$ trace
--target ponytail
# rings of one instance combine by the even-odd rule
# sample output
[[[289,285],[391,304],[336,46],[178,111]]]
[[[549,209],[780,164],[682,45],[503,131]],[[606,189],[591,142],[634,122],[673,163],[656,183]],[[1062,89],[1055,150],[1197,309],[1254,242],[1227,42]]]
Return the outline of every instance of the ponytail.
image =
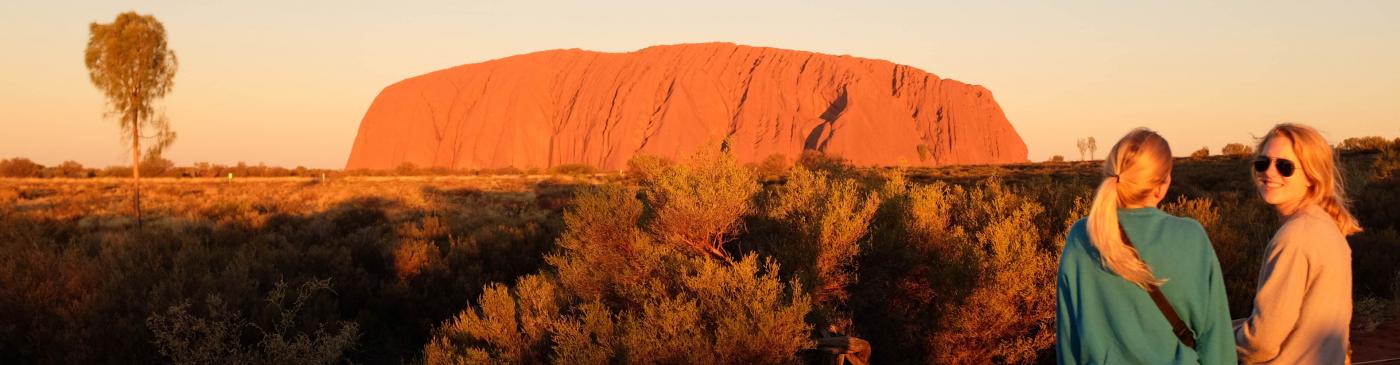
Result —
[[[1134,200],[1140,200],[1150,191],[1166,181],[1164,177],[1170,175],[1171,154],[1165,140],[1154,132],[1139,128],[1131,132],[1117,143],[1106,158],[1104,169],[1106,175],[1097,190],[1086,221],[1090,242],[1099,253],[1103,265],[1111,272],[1144,289],[1165,283],[1165,280],[1156,278],[1149,267],[1139,256],[1137,250],[1125,243],[1119,222],[1118,210],[1125,197]]]

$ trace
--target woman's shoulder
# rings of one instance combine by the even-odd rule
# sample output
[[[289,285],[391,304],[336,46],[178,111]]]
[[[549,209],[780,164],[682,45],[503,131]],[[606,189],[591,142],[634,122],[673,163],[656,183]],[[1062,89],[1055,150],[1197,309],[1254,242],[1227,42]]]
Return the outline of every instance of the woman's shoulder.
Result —
[[[1206,232],[1203,225],[1197,220],[1191,217],[1174,215],[1163,211],[1160,215],[1161,219],[1159,225],[1163,231],[1186,235],[1192,238],[1206,238]]]
[[[1346,246],[1345,236],[1341,232],[1334,219],[1324,211],[1315,206],[1307,206],[1293,216],[1286,219],[1273,238],[1273,245],[1282,248],[1295,246],[1299,249],[1319,248],[1327,246],[1327,243]]]
[[[1086,253],[1089,242],[1089,238],[1087,228],[1087,218],[1082,218],[1072,223],[1065,235],[1064,255],[1070,255],[1078,253]]]
[[[1172,237],[1174,241],[1173,245],[1176,250],[1189,249],[1193,252],[1199,252],[1206,254],[1213,255],[1213,249],[1208,235],[1203,225],[1197,220],[1191,217],[1179,216],[1164,213],[1160,227],[1165,237]]]

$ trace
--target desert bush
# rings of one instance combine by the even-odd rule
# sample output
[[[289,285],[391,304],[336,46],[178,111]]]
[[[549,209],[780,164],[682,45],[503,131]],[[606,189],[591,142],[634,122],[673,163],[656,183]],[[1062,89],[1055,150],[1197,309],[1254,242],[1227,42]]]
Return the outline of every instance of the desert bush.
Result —
[[[554,285],[554,281],[542,275],[526,276],[512,288],[492,284],[478,302],[438,329],[423,353],[428,364],[485,363],[539,363],[547,361],[566,363],[602,363],[610,360],[628,363],[685,363],[774,364],[791,362],[798,350],[810,345],[805,332],[811,328],[802,321],[810,306],[795,283],[785,284],[778,278],[776,264],[758,265],[756,256],[748,255],[732,264],[708,258],[680,258],[685,268],[671,287],[638,295],[635,306],[619,307],[583,301]]]
[[[1364,297],[1355,301],[1353,308],[1353,329],[1363,332],[1370,332],[1390,320],[1391,310],[1387,307],[1391,304],[1384,300],[1373,297]]]
[[[627,161],[625,175],[630,178],[636,180],[642,179],[649,173],[662,171],[667,167],[675,164],[675,162],[667,158],[656,155],[646,154],[637,154]]]
[[[317,293],[330,291],[329,280],[311,280],[302,284],[293,297],[288,297],[288,285],[280,281],[266,296],[272,323],[260,323],[243,319],[241,312],[231,309],[217,296],[208,296],[206,315],[191,314],[189,302],[170,307],[165,313],[153,313],[147,320],[161,354],[176,364],[205,364],[214,362],[237,364],[327,364],[339,362],[342,357],[354,344],[359,334],[357,325],[353,322],[321,323],[303,324],[301,316],[308,303]],[[254,344],[245,343],[244,338],[250,336],[258,341]],[[315,332],[303,332],[300,328],[309,325]]]
[[[1379,136],[1367,136],[1365,137],[1354,137],[1345,139],[1335,147],[1342,151],[1381,151],[1393,145],[1391,141]]]
[[[798,350],[810,346],[805,318],[812,305],[798,282],[783,282],[777,262],[749,254],[736,261],[710,250],[697,250],[693,242],[707,242],[719,247],[735,234],[739,218],[750,211],[757,182],[726,155],[702,151],[685,164],[643,168],[640,190],[611,184],[581,192],[565,214],[566,229],[558,241],[559,251],[548,256],[551,269],[518,280],[513,287],[492,284],[476,302],[437,330],[424,350],[425,361],[432,364],[496,362],[517,363],[557,362],[694,363],[792,363]],[[704,230],[699,232],[680,232],[677,227]]]
[[[1231,143],[1222,147],[1221,154],[1227,156],[1246,156],[1254,154],[1253,147],[1252,147],[1239,143]]]
[[[833,176],[843,176],[855,174],[855,170],[850,161],[838,155],[827,154],[821,151],[813,150],[806,150],[800,155],[796,164],[813,171],[823,171]]]
[[[157,177],[168,176],[175,166],[173,162],[156,154],[147,154],[142,160],[140,165],[142,176]]]
[[[751,172],[738,166],[731,155],[711,148],[702,148],[688,163],[662,167],[655,165],[643,169],[641,185],[643,198],[651,209],[651,216],[647,223],[647,229],[663,242],[672,243],[696,253],[726,260],[731,259],[724,246],[729,238],[741,230],[741,217],[752,212],[754,195],[760,187]]]
[[[974,274],[971,290],[961,302],[945,307],[948,314],[943,323],[943,328],[930,339],[941,362],[962,363],[1022,363],[1034,361],[1039,353],[1054,344],[1054,292],[1043,289],[1055,286],[1056,254],[1047,250],[1043,235],[1035,226],[1036,217],[1045,212],[1042,206],[1019,195],[994,179],[968,191],[963,205],[954,210],[951,223],[968,234],[956,244],[964,245],[962,262],[968,262]]]
[[[1029,363],[1044,355],[1054,341],[1053,318],[1053,287],[1056,253],[1055,235],[1042,233],[1037,224],[1046,218],[1043,207],[997,179],[985,180],[966,188],[942,183],[918,185],[901,190],[897,185],[883,187],[881,196],[890,195],[878,212],[870,251],[861,258],[860,282],[856,285],[852,299],[856,328],[870,337],[877,361],[920,363]],[[896,355],[881,355],[884,350]]]
[[[1194,152],[1189,156],[1192,158],[1199,159],[1207,157],[1210,155],[1210,151],[1207,146],[1202,148]]]
[[[179,319],[206,329],[184,331],[189,353],[264,352],[258,329],[243,325],[238,340],[206,340],[238,321],[276,332],[277,312],[265,298],[279,283],[331,279],[331,288],[308,299],[285,338],[290,345],[298,332],[312,339],[322,322],[333,335],[339,324],[354,324],[361,333],[340,360],[365,363],[517,361],[566,363],[681,362],[790,362],[810,344],[808,328],[838,324],[838,331],[870,339],[877,363],[1025,363],[1048,359],[1055,258],[1068,227],[1087,213],[1087,198],[1100,178],[1092,164],[1033,164],[904,169],[858,169],[845,165],[799,164],[789,177],[758,185],[756,174],[729,162],[680,165],[657,159],[618,184],[558,176],[536,184],[521,176],[422,182],[333,179],[325,184],[301,181],[161,182],[143,187],[143,205],[152,217],[144,231],[133,231],[126,185],[101,179],[74,181],[11,180],[0,186],[0,334],[0,363],[153,363],[173,360],[163,355],[151,318]],[[1277,213],[1255,196],[1247,157],[1178,159],[1164,211],[1202,221],[1222,264],[1233,317],[1249,314],[1261,252],[1278,225]],[[1400,181],[1383,168],[1398,160],[1379,152],[1341,154],[1354,212],[1366,230],[1351,237],[1356,298],[1400,298],[1400,233]],[[694,237],[716,237],[732,263],[662,235],[684,225],[658,221],[700,215],[716,232],[693,232]],[[195,171],[253,171],[254,166],[195,165]],[[704,196],[726,184],[751,193]]]
[[[97,176],[100,177],[128,177],[132,176],[130,166],[108,166],[98,171]]]
[[[787,175],[793,165],[786,155],[780,154],[772,154],[767,157],[760,163],[754,167],[755,174],[761,179],[766,180],[776,180]]]
[[[26,183],[15,187],[17,211],[0,210],[0,287],[0,358],[0,363],[153,363],[166,361],[148,319],[157,314],[173,320],[172,308],[185,304],[184,313],[212,328],[235,322],[232,316],[275,333],[276,313],[264,298],[281,281],[292,283],[283,303],[292,308],[297,284],[318,278],[330,279],[333,296],[321,291],[296,313],[297,324],[284,335],[279,352],[298,351],[297,332],[315,340],[316,323],[327,323],[327,334],[340,333],[336,323],[355,324],[361,332],[351,349],[341,352],[341,360],[373,363],[402,362],[418,358],[434,327],[460,310],[490,281],[508,281],[539,269],[561,227],[561,212],[544,209],[531,185],[518,185],[523,192],[478,189],[453,184],[504,185],[494,180],[480,182],[400,183],[365,183],[307,184],[303,182],[190,182],[153,184],[145,188],[152,218],[141,232],[129,230],[133,224],[126,216],[125,184],[99,181]],[[260,352],[262,338],[254,328],[242,327],[238,345],[246,352]],[[42,198],[45,209],[26,208],[33,202],[18,193],[52,189],[53,193]],[[209,297],[219,297],[223,311],[210,310]],[[197,333],[188,331],[190,344],[201,341]],[[184,350],[167,345],[170,354]],[[568,192],[573,187],[550,187]]]
[[[849,315],[843,313],[848,294],[847,287],[856,281],[856,257],[861,251],[861,241],[864,237],[880,203],[879,195],[873,191],[866,191],[853,178],[832,178],[824,171],[811,171],[799,166],[793,168],[784,184],[770,191],[765,201],[764,213],[769,221],[771,242],[760,248],[775,257],[802,282],[806,284],[819,308],[819,325],[834,324],[844,332],[850,328]]]
[[[0,176],[7,177],[23,178],[30,177],[40,177],[40,174],[44,167],[26,158],[19,157],[8,159],[0,160]]]
[[[1396,142],[1378,151],[1381,152],[1377,155],[1371,166],[1372,174],[1372,179],[1379,181],[1395,179],[1400,176],[1400,138],[1395,141]]]
[[[599,172],[598,168],[588,164],[578,163],[573,164],[565,164],[552,167],[548,169],[549,173],[553,174],[572,175],[591,174]]]
[[[89,171],[87,170],[78,162],[69,160],[70,161],[65,161],[59,165],[51,167],[43,174],[47,177],[80,178],[88,177]]]

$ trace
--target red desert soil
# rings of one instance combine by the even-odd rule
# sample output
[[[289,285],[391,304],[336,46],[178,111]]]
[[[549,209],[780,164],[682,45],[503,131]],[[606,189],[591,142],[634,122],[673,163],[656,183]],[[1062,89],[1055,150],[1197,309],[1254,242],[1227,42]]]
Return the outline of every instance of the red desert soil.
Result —
[[[1395,364],[1400,365],[1400,319],[1394,319],[1370,332],[1362,333],[1353,331],[1351,338],[1353,350],[1353,363],[1358,363],[1391,359],[1393,361],[1374,362],[1369,364]]]
[[[918,69],[881,60],[720,43],[653,46],[628,53],[605,53],[574,49],[543,51],[450,68],[403,80],[385,88],[376,98],[362,119],[346,168],[393,169],[407,162],[419,167],[444,167],[460,169],[549,167],[570,164],[586,164],[608,169],[621,169],[632,156],[641,153],[672,157],[687,156],[703,144],[724,142],[741,162],[757,162],[777,153],[792,159],[809,149],[843,156],[858,164],[925,166],[1027,162],[1027,147],[986,88],[940,77]]]

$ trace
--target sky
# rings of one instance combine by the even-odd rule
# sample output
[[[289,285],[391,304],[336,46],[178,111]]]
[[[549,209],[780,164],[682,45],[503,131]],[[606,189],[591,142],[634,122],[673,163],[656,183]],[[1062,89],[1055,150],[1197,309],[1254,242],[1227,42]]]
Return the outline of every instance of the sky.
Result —
[[[6,0],[0,3],[0,158],[25,157],[48,166],[70,159],[92,167],[130,164],[130,149],[122,144],[116,119],[104,117],[105,101],[90,81],[82,59],[91,22],[109,23],[121,12],[132,10],[161,20],[180,63],[173,92],[159,104],[180,137],[164,156],[183,166],[196,162],[342,169],[364,112],[381,89],[397,81],[436,70],[536,51],[566,47],[622,53],[654,45],[718,41],[887,60],[990,89],[1037,162],[1058,155],[1077,160],[1076,139],[1093,136],[1105,147],[1134,127],[1145,126],[1163,133],[1179,156],[1207,146],[1216,154],[1225,143],[1249,142],[1279,121],[1303,122],[1319,128],[1333,143],[1356,136],[1400,136],[1400,1],[980,1],[963,4],[935,1],[528,1],[120,1]]]

